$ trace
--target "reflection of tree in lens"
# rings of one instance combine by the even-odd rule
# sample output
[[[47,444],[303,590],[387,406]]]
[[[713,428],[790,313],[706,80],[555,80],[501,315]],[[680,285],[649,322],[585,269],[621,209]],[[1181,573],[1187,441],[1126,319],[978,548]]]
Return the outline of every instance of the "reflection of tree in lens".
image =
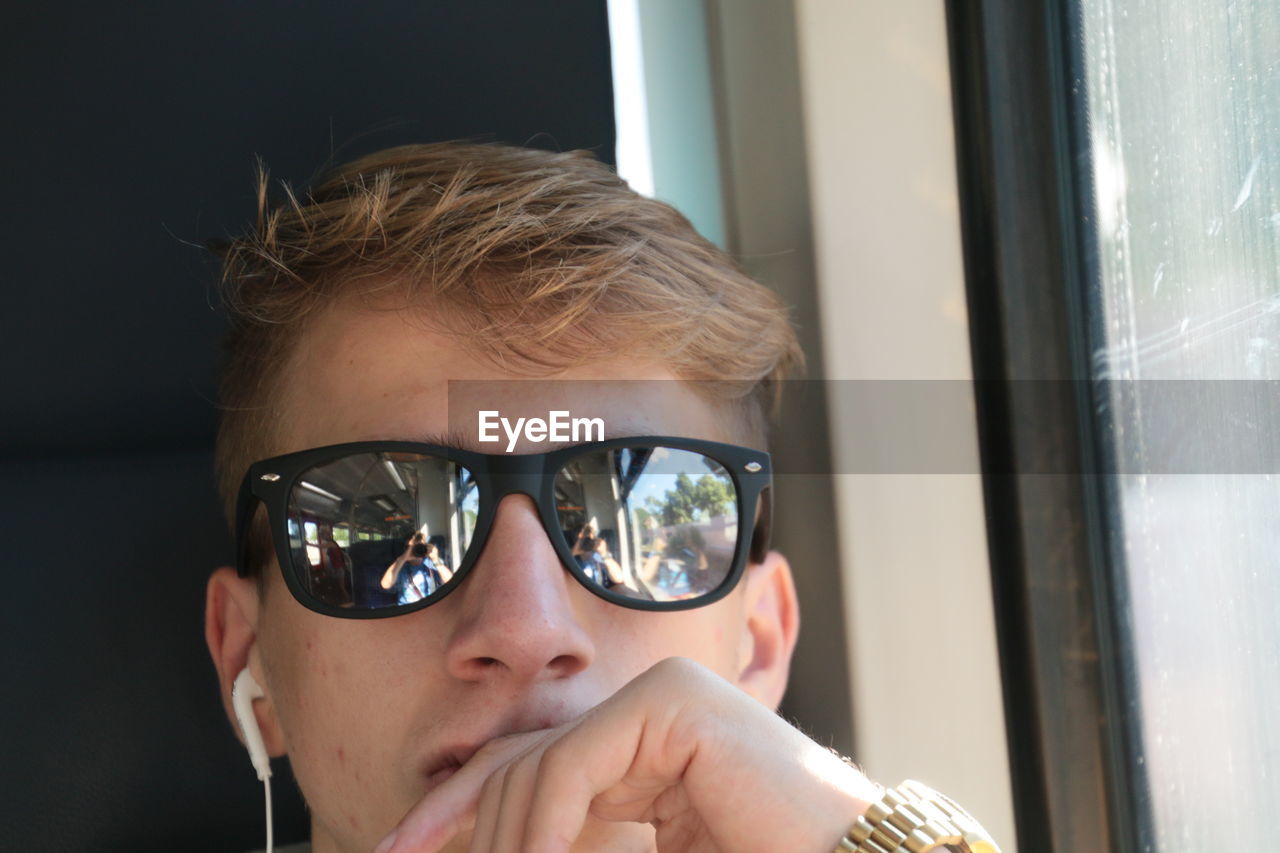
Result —
[[[666,492],[661,500],[651,497],[647,501],[654,514],[660,517],[663,525],[669,526],[700,521],[705,517],[713,518],[724,514],[728,504],[735,500],[731,486],[722,479],[711,474],[703,474],[696,482],[683,471],[677,475],[674,488]]]

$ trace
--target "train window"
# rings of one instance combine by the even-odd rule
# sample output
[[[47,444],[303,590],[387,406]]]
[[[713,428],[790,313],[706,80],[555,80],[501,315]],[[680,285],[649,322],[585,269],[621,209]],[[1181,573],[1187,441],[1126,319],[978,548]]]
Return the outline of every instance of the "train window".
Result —
[[[1113,522],[1112,559],[1120,564],[1132,668],[1127,675],[1137,731],[1132,748],[1146,826],[1139,831],[1147,850],[1168,851],[1213,849],[1227,820],[1233,847],[1258,851],[1271,845],[1270,813],[1280,801],[1280,732],[1271,720],[1280,702],[1280,492],[1274,432],[1280,413],[1280,230],[1280,7],[1270,0],[1209,4],[1084,0],[1080,4],[1085,127],[1092,168],[1092,191],[1084,204],[1086,237],[1096,241],[1094,288],[1087,299],[1094,371],[1107,412],[1103,435],[1115,468],[1106,510]]]
[[[1280,528],[1275,521],[1280,502],[1280,179],[1275,156],[1280,113],[1280,8],[1268,0],[1213,4],[1157,4],[1128,0],[992,0],[948,5],[966,272],[975,373],[977,402],[1019,848],[1157,853],[1217,848],[1216,827],[1228,825],[1233,847],[1264,850],[1265,808],[1280,801],[1275,765],[1280,745],[1270,711],[1280,703]]]
[[[1226,817],[1241,849],[1261,849],[1263,804],[1280,802],[1280,737],[1266,717],[1280,702],[1280,524],[1280,452],[1272,426],[1280,414],[1280,7],[1272,0],[1206,4],[1121,0],[705,4],[706,20],[683,21],[629,0],[614,0],[616,66],[640,66],[617,81],[621,170],[683,209],[711,235],[688,194],[725,198],[725,244],[799,307],[801,326],[819,330],[825,379],[949,380],[968,389],[970,355],[982,482],[955,475],[832,477],[838,514],[820,517],[812,504],[778,528],[821,543],[799,566],[826,566],[840,545],[856,755],[874,774],[927,773],[1024,850],[1166,851],[1212,849],[1211,828]],[[964,630],[940,638],[918,625],[895,645],[906,660],[933,651],[936,670],[964,700],[966,717],[930,721],[927,709],[876,702],[884,690],[911,690],[911,675],[878,652],[896,613],[923,601],[969,615]],[[704,26],[711,35],[712,90],[721,100],[715,135],[682,126],[678,145],[645,147],[697,110],[704,78],[669,63],[653,69],[641,61]],[[848,447],[881,449],[863,423],[844,416],[830,382],[831,470],[861,472]],[[696,152],[718,143],[722,167],[676,170],[669,152]],[[801,669],[789,700],[806,715],[833,704],[805,692]],[[948,440],[968,446],[968,417],[947,417]],[[813,595],[801,607],[814,614],[835,616]],[[789,492],[777,507],[793,512],[804,496]],[[839,664],[822,655],[821,681]],[[783,442],[779,470],[795,465]],[[783,542],[794,558],[810,543]]]
[[[306,543],[306,551],[308,559],[313,566],[320,566],[320,554],[318,534],[318,527],[314,522],[306,521],[303,526],[304,528],[304,538]]]

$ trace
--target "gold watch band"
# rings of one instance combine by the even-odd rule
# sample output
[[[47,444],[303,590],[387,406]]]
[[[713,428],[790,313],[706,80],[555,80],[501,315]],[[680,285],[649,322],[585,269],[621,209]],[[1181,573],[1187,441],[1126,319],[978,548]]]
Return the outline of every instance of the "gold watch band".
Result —
[[[999,848],[976,820],[952,800],[923,784],[909,780],[889,790],[858,819],[835,849],[835,853],[927,853],[931,851],[954,850],[964,853],[1000,853]]]

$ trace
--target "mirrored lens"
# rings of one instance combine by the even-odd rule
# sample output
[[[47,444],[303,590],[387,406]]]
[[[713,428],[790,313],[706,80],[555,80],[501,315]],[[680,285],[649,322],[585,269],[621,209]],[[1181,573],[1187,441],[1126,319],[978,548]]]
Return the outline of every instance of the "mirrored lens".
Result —
[[[611,592],[640,600],[667,602],[699,598],[719,588],[729,576],[738,541],[738,494],[731,476],[717,461],[696,452],[663,446],[592,451],[576,457],[556,474],[555,497],[559,525],[577,563],[591,580]]]
[[[479,493],[471,471],[446,459],[419,453],[359,453],[312,467],[302,474],[291,489],[287,520],[293,572],[305,588],[318,600],[338,608],[376,609],[414,603],[433,594],[453,577],[470,545],[479,507]]]

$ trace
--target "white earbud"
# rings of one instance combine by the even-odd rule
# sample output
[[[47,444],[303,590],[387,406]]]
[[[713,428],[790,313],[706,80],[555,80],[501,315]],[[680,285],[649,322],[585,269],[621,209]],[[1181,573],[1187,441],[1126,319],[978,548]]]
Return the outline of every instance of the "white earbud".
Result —
[[[253,700],[264,697],[264,692],[251,673],[249,668],[245,667],[237,676],[233,685],[232,696],[233,709],[246,743],[251,760],[259,779],[264,781],[272,775],[268,757],[252,706]]]
[[[233,684],[232,695],[232,706],[258,778],[264,783],[266,835],[266,853],[273,853],[273,820],[270,783],[271,771],[269,760],[252,705],[253,700],[264,697],[264,692],[246,666],[237,676]]]

